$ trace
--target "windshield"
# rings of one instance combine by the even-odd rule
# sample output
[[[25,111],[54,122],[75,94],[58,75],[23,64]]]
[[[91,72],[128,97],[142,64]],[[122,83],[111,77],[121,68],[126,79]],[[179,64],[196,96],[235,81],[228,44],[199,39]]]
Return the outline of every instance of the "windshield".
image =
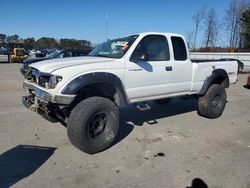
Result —
[[[108,40],[108,41],[101,44],[96,47],[89,55],[92,56],[102,57],[117,58],[121,58],[127,51],[136,39],[139,36],[137,35],[133,35],[131,36],[125,37],[112,40]]]
[[[23,56],[24,54],[24,50],[16,50],[16,55],[19,56]]]

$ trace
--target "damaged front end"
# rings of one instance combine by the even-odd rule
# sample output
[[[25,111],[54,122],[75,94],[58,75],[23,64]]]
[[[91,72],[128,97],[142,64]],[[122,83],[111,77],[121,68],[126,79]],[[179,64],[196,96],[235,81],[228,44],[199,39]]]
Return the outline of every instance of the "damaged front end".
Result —
[[[22,97],[22,102],[25,107],[41,115],[48,120],[53,122],[57,119],[61,120],[65,122],[66,120],[67,115],[66,111],[67,107],[71,104],[75,97],[75,95],[67,95],[55,93],[50,92],[48,88],[45,88],[46,84],[41,85],[39,81],[42,78],[44,78],[44,74],[36,71],[35,74],[30,74],[28,78],[23,82],[23,87],[25,91],[26,91],[28,95]]]
[[[33,94],[30,94],[30,95],[22,97],[22,102],[24,106],[32,111],[37,113],[43,117],[51,122],[58,122],[58,120],[66,121],[65,115],[63,114],[62,114],[59,116],[55,115],[58,113],[55,113],[56,111],[61,112],[58,110],[60,109],[56,110],[57,107],[55,106],[54,108],[52,104],[50,104],[43,102],[36,98],[37,97]]]

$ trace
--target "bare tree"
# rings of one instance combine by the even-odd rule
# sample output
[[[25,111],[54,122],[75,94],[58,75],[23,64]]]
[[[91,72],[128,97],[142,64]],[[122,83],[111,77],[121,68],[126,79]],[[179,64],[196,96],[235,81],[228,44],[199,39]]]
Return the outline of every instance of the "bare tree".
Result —
[[[204,7],[202,8],[197,10],[197,12],[193,15],[192,19],[195,25],[195,30],[193,34],[194,35],[193,38],[193,49],[194,51],[196,47],[196,43],[198,34],[200,27],[200,25],[205,16],[206,12],[206,7]]]
[[[205,17],[205,23],[204,21],[205,29],[205,33],[204,37],[205,45],[206,49],[208,47],[215,47],[218,36],[219,30],[219,24],[216,12],[215,11],[212,7],[207,13]]]
[[[194,51],[193,41],[194,39],[194,32],[189,32],[191,31],[187,32],[186,37],[187,44],[189,49],[192,49]]]
[[[246,48],[250,49],[250,5],[248,5],[248,8],[242,12],[241,18],[242,30],[242,34],[241,32],[242,37],[242,41],[244,48]]]
[[[225,20],[226,24],[226,30],[228,31],[229,35],[229,42],[230,48],[236,48],[240,42],[241,41],[240,39],[241,35],[240,34],[242,30],[242,28],[240,22],[241,13],[242,13],[246,5],[246,1],[244,0],[231,0],[228,8],[226,11],[226,16]]]

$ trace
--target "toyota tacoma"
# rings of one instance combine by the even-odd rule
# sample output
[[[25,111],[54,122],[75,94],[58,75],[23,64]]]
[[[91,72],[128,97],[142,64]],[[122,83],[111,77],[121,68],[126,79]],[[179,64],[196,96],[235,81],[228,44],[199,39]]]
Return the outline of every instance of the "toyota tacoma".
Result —
[[[67,125],[67,131],[70,142],[81,151],[92,154],[102,151],[110,147],[116,136],[119,126],[119,108],[125,107],[129,104],[143,104],[146,106],[138,105],[141,110],[149,108],[147,101],[168,102],[172,97],[189,96],[195,97],[198,101],[198,105],[197,109],[199,114],[207,118],[216,118],[222,115],[226,104],[227,98],[225,88],[237,82],[237,76],[238,66],[236,61],[228,61],[224,60],[218,61],[191,61],[189,55],[186,42],[183,36],[178,34],[164,33],[148,32],[106,41],[99,45],[86,57],[79,57],[49,60],[39,63],[31,64],[23,82],[23,86],[27,93],[22,99],[23,104],[28,108],[38,113],[47,119],[53,121],[58,119]]]

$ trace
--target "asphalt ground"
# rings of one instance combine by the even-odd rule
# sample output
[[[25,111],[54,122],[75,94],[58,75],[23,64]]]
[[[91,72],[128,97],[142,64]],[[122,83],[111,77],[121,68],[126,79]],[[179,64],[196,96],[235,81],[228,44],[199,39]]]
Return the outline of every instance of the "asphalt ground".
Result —
[[[185,100],[177,99],[172,100],[168,105],[158,105],[150,102],[152,110],[140,112],[133,105],[121,110],[121,122],[117,140],[111,148],[95,155],[89,155],[82,152],[71,145],[67,137],[66,128],[59,123],[50,123],[37,114],[26,109],[21,102],[21,97],[25,94],[22,88],[23,77],[19,71],[21,64],[0,64],[0,170],[0,187],[60,187],[91,187],[95,188],[102,187],[154,187],[194,187],[202,188],[209,187],[250,188],[250,90],[243,87],[245,83],[250,69],[239,75],[239,81],[227,90],[228,102],[221,118],[211,120],[198,116],[196,109],[197,105],[196,100],[192,99]]]

